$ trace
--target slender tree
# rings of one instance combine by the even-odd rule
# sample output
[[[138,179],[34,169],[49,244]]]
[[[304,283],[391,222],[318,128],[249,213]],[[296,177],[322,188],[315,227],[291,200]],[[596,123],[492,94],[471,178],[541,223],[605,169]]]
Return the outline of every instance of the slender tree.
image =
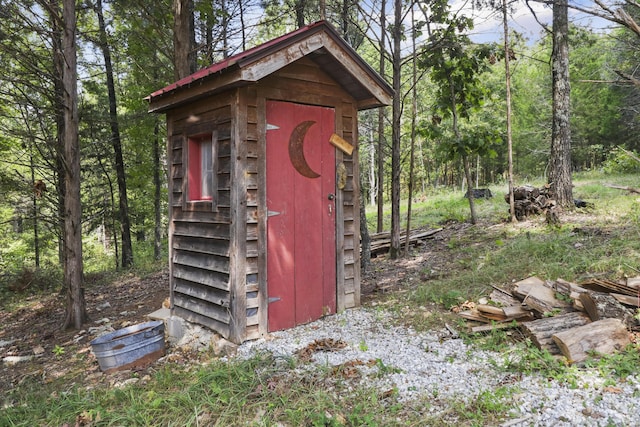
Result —
[[[427,128],[431,130],[431,136],[441,136],[440,147],[448,160],[461,159],[463,166],[465,179],[467,183],[471,220],[474,225],[477,221],[470,168],[470,156],[477,155],[496,154],[492,147],[496,137],[491,133],[478,129],[476,134],[469,132],[463,136],[460,130],[460,119],[469,119],[474,112],[480,110],[488,93],[479,75],[488,69],[490,58],[496,58],[496,46],[486,45],[473,45],[463,30],[473,28],[473,22],[467,17],[453,17],[446,26],[435,31],[435,43],[426,47],[421,60],[422,66],[432,69],[431,78],[436,86],[436,104],[434,108],[437,114],[451,118],[453,137],[442,138],[443,132],[440,128],[439,120],[433,120],[433,124]]]
[[[513,152],[512,131],[511,78],[510,61],[511,53],[510,55],[511,48],[509,42],[509,29],[507,17],[507,0],[502,0],[503,31],[504,37],[505,84],[506,94],[506,127],[508,158],[508,178],[509,198],[510,214],[511,222],[516,222],[514,193],[513,172]]]
[[[76,9],[75,0],[63,0],[62,21],[63,32],[62,37],[62,45],[63,67],[61,71],[63,92],[64,130],[64,170],[66,192],[65,197],[65,213],[64,245],[65,251],[64,280],[67,291],[67,304],[64,328],[73,327],[80,330],[87,317],[83,283],[82,232],[81,213],[80,172],[80,150],[78,134],[77,60],[76,31]]]
[[[568,7],[567,0],[555,0],[553,4],[553,47],[552,58],[553,112],[552,133],[549,175],[548,180],[558,205],[568,207],[573,205],[572,182],[570,113],[569,52],[568,29]]]
[[[401,68],[402,62],[401,43],[403,35],[402,31],[403,27],[402,22],[402,0],[394,0],[394,22],[391,37],[393,42],[392,55],[392,86],[395,93],[392,104],[392,150],[391,193],[391,240],[389,253],[390,259],[396,259],[401,255],[400,238],[400,179],[401,169],[400,160],[401,142],[400,138],[402,111],[401,94],[400,96],[401,84]]]
[[[386,107],[380,107],[378,110],[378,131],[377,154],[377,210],[377,222],[376,231],[379,233],[383,231],[384,207],[384,166],[386,142],[385,139],[385,113]],[[379,45],[379,72],[381,76],[385,76],[385,68],[386,60],[385,56],[386,48],[386,0],[381,0],[380,19],[380,27],[381,31]]]
[[[96,0],[95,9],[98,18],[99,28],[99,44],[103,54],[107,82],[107,86],[109,102],[109,111],[111,134],[111,143],[113,148],[118,188],[119,206],[119,217],[121,230],[122,258],[121,263],[122,267],[127,268],[133,266],[133,254],[130,225],[126,179],[119,126],[117,107],[117,103],[111,55],[103,12],[102,0]]]
[[[410,154],[408,185],[407,216],[406,224],[405,255],[409,254],[411,225],[412,203],[415,179],[414,174],[415,145],[417,134],[416,130],[417,114],[417,59],[416,40],[418,32],[415,23],[415,14],[413,6],[411,9],[412,35],[411,39],[412,43],[412,58],[411,62],[412,70],[411,76],[412,80],[412,94],[411,117],[411,131]]]

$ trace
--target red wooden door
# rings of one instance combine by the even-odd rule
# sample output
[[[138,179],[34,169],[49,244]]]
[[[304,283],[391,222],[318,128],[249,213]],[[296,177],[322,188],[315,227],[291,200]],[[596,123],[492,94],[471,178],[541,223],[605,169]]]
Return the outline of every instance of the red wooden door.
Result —
[[[334,313],[336,308],[335,192],[335,149],[328,140],[334,131],[334,110],[330,108],[275,101],[267,101],[267,206],[268,210],[267,233],[267,284],[269,301],[268,316],[268,327],[270,331],[285,329],[320,318],[323,314]]]

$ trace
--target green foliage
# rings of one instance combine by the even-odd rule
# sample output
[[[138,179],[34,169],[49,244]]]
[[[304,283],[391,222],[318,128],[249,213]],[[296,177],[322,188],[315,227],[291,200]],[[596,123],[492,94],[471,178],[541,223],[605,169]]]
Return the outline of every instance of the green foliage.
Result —
[[[503,351],[503,360],[498,364],[508,371],[527,374],[538,374],[543,376],[569,385],[575,388],[578,383],[578,371],[576,367],[568,365],[565,359],[556,357],[545,350],[540,350],[528,340],[526,340],[514,346],[508,351]]]
[[[622,150],[618,149],[613,149],[609,154],[603,163],[602,168],[605,173],[610,174],[636,173],[640,172],[640,162],[634,159]],[[638,156],[638,152],[632,151],[632,154]]]
[[[481,391],[478,395],[473,398],[461,398],[451,402],[454,412],[457,416],[459,422],[467,421],[472,426],[484,426],[489,424],[493,425],[512,409],[516,407],[512,396],[518,392],[518,388],[510,386],[499,386],[490,389]]]
[[[629,344],[626,348],[621,351],[608,355],[603,355],[599,357],[587,360],[585,364],[588,367],[597,369],[603,377],[612,377],[617,380],[625,380],[628,376],[637,374],[640,363],[640,345],[636,344]]]

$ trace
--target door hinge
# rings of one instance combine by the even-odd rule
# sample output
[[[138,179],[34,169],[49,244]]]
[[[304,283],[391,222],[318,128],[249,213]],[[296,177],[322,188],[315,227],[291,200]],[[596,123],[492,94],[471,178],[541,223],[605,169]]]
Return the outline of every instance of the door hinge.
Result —
[[[281,214],[281,212],[273,211],[268,211],[268,215],[267,216],[269,217],[276,216]]]
[[[272,130],[276,130],[280,129],[279,126],[278,126],[271,124],[267,123],[266,128],[267,131]]]
[[[270,305],[270,303],[279,301],[282,299],[279,297],[272,297],[268,298],[268,302]]]

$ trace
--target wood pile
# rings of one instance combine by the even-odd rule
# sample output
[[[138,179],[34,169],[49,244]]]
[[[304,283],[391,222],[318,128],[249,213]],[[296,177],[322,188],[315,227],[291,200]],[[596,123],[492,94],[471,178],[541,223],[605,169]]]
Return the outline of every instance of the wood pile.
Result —
[[[380,254],[386,253],[389,251],[391,244],[391,232],[382,232],[380,233],[375,233],[370,235],[371,243],[371,256],[375,257]],[[443,230],[443,228],[437,228],[439,229],[425,230],[411,230],[409,240],[410,246],[416,246],[424,242],[425,240],[433,238],[436,234]],[[400,241],[401,247],[404,247],[406,243],[406,232],[400,232]]]
[[[530,185],[526,185],[514,188],[514,206],[516,218],[521,221],[531,215],[536,215],[545,214],[556,206],[556,202],[552,195],[549,185],[548,184],[540,188],[535,187]],[[509,204],[509,194],[505,194],[505,201]]]
[[[476,303],[467,302],[458,308],[458,313],[462,318],[486,324],[470,328],[472,332],[484,332],[498,329],[518,327],[539,349],[546,350],[551,354],[564,356],[570,363],[581,363],[591,354],[608,354],[624,348],[630,343],[630,330],[639,330],[638,321],[634,316],[640,305],[640,278],[628,279],[621,281],[614,281],[602,279],[593,279],[577,284],[560,279],[553,281],[546,281],[534,276],[515,283],[507,290],[495,287],[488,299],[483,299]]]

